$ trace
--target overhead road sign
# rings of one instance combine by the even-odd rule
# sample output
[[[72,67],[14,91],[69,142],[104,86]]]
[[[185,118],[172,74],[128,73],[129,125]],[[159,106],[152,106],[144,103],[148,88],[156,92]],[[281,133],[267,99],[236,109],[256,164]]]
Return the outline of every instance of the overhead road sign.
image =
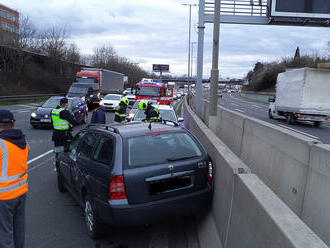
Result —
[[[163,64],[153,64],[153,71],[156,72],[161,72],[159,71],[164,72],[169,72],[169,65]]]
[[[330,1],[318,0],[242,0],[222,0],[221,2],[220,17],[220,23],[241,24],[247,24],[266,25],[270,24],[275,25],[285,25],[308,26],[326,26],[330,25]],[[204,23],[213,23],[214,15],[214,0],[207,0],[205,2]]]

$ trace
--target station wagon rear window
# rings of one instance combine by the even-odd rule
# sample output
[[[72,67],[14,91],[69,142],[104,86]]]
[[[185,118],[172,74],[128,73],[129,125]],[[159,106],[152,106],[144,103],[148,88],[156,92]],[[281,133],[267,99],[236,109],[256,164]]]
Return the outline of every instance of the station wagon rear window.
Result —
[[[129,166],[143,166],[159,164],[166,163],[198,157],[202,156],[202,152],[199,147],[195,142],[188,134],[184,133],[155,133],[155,134],[130,138],[128,140],[128,162]]]

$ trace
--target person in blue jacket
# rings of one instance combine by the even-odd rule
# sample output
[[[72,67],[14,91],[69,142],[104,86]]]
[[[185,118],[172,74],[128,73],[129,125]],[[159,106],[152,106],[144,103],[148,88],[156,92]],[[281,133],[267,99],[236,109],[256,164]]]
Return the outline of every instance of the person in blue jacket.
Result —
[[[101,106],[99,102],[94,102],[95,109],[93,111],[91,120],[91,124],[106,124],[106,118],[105,109]]]

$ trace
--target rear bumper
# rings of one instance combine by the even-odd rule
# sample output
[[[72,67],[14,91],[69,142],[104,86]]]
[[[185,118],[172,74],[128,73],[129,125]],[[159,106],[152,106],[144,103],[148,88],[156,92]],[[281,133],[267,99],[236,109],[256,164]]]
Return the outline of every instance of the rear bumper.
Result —
[[[98,214],[102,221],[112,226],[116,227],[138,225],[147,224],[174,217],[179,216],[197,213],[211,204],[213,191],[211,185],[209,187],[203,190],[185,195],[167,199],[142,204],[130,205],[127,204],[117,205],[112,204],[110,200],[108,203],[98,202]]]

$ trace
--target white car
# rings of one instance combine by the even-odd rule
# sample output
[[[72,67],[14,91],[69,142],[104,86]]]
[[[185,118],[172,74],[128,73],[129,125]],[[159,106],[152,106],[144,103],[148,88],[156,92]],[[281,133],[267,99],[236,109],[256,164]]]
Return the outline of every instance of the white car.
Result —
[[[132,94],[128,94],[124,97],[128,98],[130,106],[131,104],[132,106],[135,102],[136,98],[136,96]]]
[[[103,106],[105,110],[115,110],[115,109],[119,104],[122,98],[122,95],[116,94],[108,94],[101,100],[100,105],[102,105]]]
[[[183,122],[183,118],[178,118],[172,106],[168,105],[154,105],[152,106],[157,107],[163,120],[165,120],[177,123],[182,122]],[[144,111],[145,110],[137,110],[137,111],[132,119],[132,121],[141,121],[145,119],[146,117]]]

